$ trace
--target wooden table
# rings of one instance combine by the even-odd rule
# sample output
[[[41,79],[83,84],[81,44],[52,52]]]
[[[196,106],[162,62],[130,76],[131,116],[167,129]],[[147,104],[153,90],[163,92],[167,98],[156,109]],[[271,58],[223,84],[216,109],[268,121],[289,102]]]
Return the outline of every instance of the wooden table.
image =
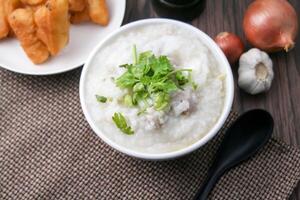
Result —
[[[277,53],[271,55],[274,63],[275,78],[271,89],[268,93],[256,96],[252,96],[245,93],[236,86],[234,106],[234,110],[241,112],[254,108],[263,108],[269,111],[273,114],[275,122],[275,136],[296,147],[300,147],[300,60],[300,36],[296,40],[297,45],[292,51],[287,54],[283,52]],[[202,30],[212,37],[222,31],[228,31],[236,33],[246,42],[242,27],[242,21],[244,12],[248,4],[253,0],[207,0],[207,5],[205,10],[200,17],[190,23]],[[151,0],[127,0],[127,9],[124,23],[146,18],[157,17],[151,6]],[[298,186],[290,200],[300,200],[300,186]],[[296,9],[300,14],[300,0],[289,0]],[[233,66],[234,77],[237,81],[237,66]]]

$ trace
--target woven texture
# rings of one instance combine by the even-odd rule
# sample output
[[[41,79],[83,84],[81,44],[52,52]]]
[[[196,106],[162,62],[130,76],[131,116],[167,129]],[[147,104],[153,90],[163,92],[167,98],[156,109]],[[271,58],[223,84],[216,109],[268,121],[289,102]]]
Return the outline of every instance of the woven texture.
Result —
[[[80,70],[76,70],[62,75],[47,77],[37,77],[18,75],[0,69],[0,200],[6,200],[11,199],[16,200],[59,199],[63,200],[72,199],[111,199],[184,200],[191,199],[204,179],[217,147],[222,137],[222,133],[203,148],[181,159],[163,162],[151,162],[134,159],[117,152],[105,144],[94,134],[85,120],[80,107],[78,89]],[[272,140],[255,157],[224,175],[215,188],[210,198],[218,200],[242,200],[249,199],[280,200],[287,199],[300,177],[300,152],[282,143]],[[223,132],[235,119],[237,114],[231,114],[225,126]]]

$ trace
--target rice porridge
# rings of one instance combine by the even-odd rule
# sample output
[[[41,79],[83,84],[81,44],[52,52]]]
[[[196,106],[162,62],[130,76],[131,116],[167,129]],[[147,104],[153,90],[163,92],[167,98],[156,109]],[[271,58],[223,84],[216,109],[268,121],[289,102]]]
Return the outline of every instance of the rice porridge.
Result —
[[[216,123],[223,110],[225,99],[225,70],[218,63],[211,52],[194,33],[171,24],[161,23],[134,28],[115,38],[100,49],[95,56],[86,77],[85,96],[88,110],[99,129],[111,140],[120,145],[133,150],[146,153],[163,153],[175,151],[186,147],[196,142],[207,134]]]

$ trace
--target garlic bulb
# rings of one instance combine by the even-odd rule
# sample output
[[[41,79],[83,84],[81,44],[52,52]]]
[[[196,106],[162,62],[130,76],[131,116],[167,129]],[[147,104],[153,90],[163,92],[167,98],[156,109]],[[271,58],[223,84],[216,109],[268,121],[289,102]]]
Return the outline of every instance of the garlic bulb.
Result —
[[[274,76],[272,60],[270,58],[267,53],[255,48],[251,49],[240,57],[238,73],[239,75],[238,84],[240,88],[251,94],[257,94],[269,90],[271,86]]]

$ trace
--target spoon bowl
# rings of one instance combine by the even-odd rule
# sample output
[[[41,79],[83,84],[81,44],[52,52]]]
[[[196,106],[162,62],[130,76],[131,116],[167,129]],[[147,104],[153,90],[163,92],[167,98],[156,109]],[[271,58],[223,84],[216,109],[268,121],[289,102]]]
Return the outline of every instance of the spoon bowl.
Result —
[[[219,179],[226,171],[235,166],[248,159],[255,154],[268,142],[271,137],[273,131],[274,123],[272,116],[267,111],[259,109],[255,109],[247,112],[240,116],[234,123],[226,132],[223,140],[218,150],[214,161],[208,173],[208,177],[201,188],[195,196],[194,200],[206,200],[211,190],[216,183]]]

